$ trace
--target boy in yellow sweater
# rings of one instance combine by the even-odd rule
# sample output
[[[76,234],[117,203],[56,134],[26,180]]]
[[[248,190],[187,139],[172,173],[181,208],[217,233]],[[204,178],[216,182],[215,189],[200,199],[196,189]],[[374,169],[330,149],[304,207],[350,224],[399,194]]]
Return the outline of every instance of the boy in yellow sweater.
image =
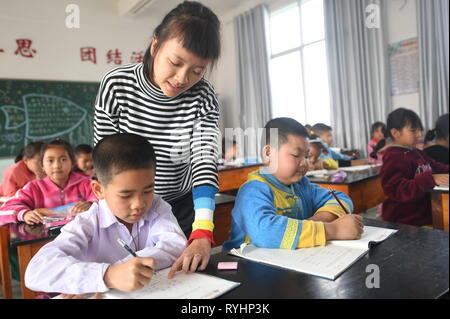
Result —
[[[276,118],[268,122],[265,127],[265,137],[263,151],[264,166],[260,169],[249,174],[248,181],[239,189],[232,215],[232,224],[229,240],[223,244],[223,250],[239,247],[244,242],[253,244],[259,247],[293,249],[325,245],[327,240],[350,240],[360,238],[363,230],[362,216],[348,214],[327,190],[311,182],[304,176],[308,168],[307,159],[309,146],[307,132],[303,125],[290,118]],[[349,212],[353,211],[353,205],[351,200],[344,192],[334,192]],[[275,131],[278,137],[273,140],[278,140],[277,145],[271,145],[271,136]]]

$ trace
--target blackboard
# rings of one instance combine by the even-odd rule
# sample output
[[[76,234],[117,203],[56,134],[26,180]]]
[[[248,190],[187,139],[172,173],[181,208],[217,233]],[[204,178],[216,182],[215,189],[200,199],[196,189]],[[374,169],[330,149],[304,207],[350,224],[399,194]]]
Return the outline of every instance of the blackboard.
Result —
[[[93,125],[94,105],[99,86],[98,82],[74,82],[0,79],[0,157],[9,156],[14,156],[26,145],[32,141],[49,141],[58,137],[65,139],[75,146],[79,144],[93,144]]]

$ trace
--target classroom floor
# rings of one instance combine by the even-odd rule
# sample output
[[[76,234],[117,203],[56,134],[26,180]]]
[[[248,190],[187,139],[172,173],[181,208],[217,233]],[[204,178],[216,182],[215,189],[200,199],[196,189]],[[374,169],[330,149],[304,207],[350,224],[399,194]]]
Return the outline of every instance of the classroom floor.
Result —
[[[20,282],[16,281],[17,280],[12,280],[13,298],[16,299],[21,299],[21,297]],[[368,218],[375,219],[381,219],[377,212],[376,207],[374,207],[361,214],[361,216]],[[216,254],[221,252],[222,246],[218,246],[213,248],[211,254]],[[2,294],[0,291],[0,299],[4,299]]]

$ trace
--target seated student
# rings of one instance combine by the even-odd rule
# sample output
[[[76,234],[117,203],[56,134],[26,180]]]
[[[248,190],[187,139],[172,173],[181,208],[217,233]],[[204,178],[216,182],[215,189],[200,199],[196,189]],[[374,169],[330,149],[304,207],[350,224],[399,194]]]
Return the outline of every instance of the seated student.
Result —
[[[449,165],[449,112],[439,117],[433,130],[428,131],[425,137],[425,143],[435,140],[433,144],[426,145],[424,149],[423,149],[426,154],[433,159],[444,164]]]
[[[338,169],[338,162],[331,158],[327,158],[319,159],[320,155],[325,151],[325,147],[321,139],[316,136],[317,135],[312,134],[309,138],[309,151],[308,162],[309,166],[308,170],[320,170],[324,169],[331,170]]]
[[[45,175],[40,164],[39,155],[44,142],[38,141],[29,143],[21,152],[20,156],[18,156],[16,163],[4,170],[3,182],[0,188],[0,192],[1,196],[10,197],[14,196],[18,190],[22,188],[29,182],[37,178],[40,179],[45,177]]]
[[[237,156],[238,152],[237,148],[237,144],[235,140],[231,143],[223,137],[222,140],[222,158],[224,162],[225,165],[228,165],[235,164],[237,160]]]
[[[88,178],[72,171],[72,167],[74,162],[74,158],[72,146],[67,142],[61,139],[56,139],[43,146],[40,157],[41,164],[47,176],[41,180],[35,180],[30,182],[17,192],[14,198],[9,199],[0,209],[3,211],[16,211],[15,221],[24,221],[28,224],[35,224],[43,222],[43,217],[53,213],[49,209],[72,203],[76,203],[71,209],[71,213],[74,214],[88,210],[93,201],[98,200],[93,192]],[[1,220],[3,216],[0,216],[0,222]]]
[[[315,135],[322,139],[322,140],[325,144],[325,152],[319,157],[322,158],[331,158],[335,160],[344,160],[349,161],[353,159],[352,157],[344,154],[339,153],[334,151],[330,148],[332,144],[333,139],[332,132],[332,128],[329,126],[325,124],[321,123],[316,123],[318,124],[313,125],[312,129]]]
[[[308,124],[306,124],[305,127],[306,131],[307,129],[308,136],[314,135],[313,134],[312,126]]]
[[[152,146],[145,138],[131,133],[119,133],[104,138],[94,147],[93,158],[98,180],[92,180],[92,186],[100,201],[94,204],[88,211],[78,215],[73,221],[62,228],[61,233],[57,238],[40,249],[30,262],[25,272],[25,283],[28,288],[37,291],[54,292],[68,294],[79,294],[99,292],[105,292],[112,288],[124,291],[130,291],[138,289],[149,283],[155,270],[169,267],[182,254],[187,241],[172,212],[171,206],[160,197],[154,194],[154,182],[156,163],[156,157]],[[139,256],[134,258],[123,247],[118,244],[117,239],[123,240]]]
[[[376,158],[370,156],[374,151],[375,146],[382,140],[385,138],[386,125],[382,122],[377,122],[373,123],[371,127],[371,140],[368,142],[367,149],[369,157],[369,163],[374,164],[382,163],[382,153],[378,154]]]
[[[92,152],[93,150],[91,146],[86,144],[79,144],[75,149],[74,151],[75,155],[75,163],[73,171],[80,173],[89,177],[96,175],[93,167]]]
[[[384,192],[388,198],[383,202],[382,215],[383,220],[419,226],[432,224],[431,205],[430,193],[424,191],[438,185],[449,185],[449,166],[433,160],[415,146],[422,133],[423,127],[419,117],[415,112],[404,108],[399,108],[390,113],[387,120],[387,133],[394,143],[386,149],[383,158],[383,164],[380,172],[381,184]]]
[[[259,247],[291,249],[325,245],[327,240],[338,239],[356,239],[360,237],[363,230],[362,217],[357,215],[346,215],[345,211],[327,190],[315,184],[310,183],[304,175],[307,170],[308,137],[305,127],[291,118],[277,118],[269,121],[265,127],[265,137],[263,151],[264,167],[249,174],[247,182],[239,190],[232,213],[232,223],[229,240],[223,244],[223,250],[239,247],[243,243],[251,243]],[[350,213],[354,208],[351,199],[345,194],[341,192],[336,192],[337,196]],[[278,129],[278,145],[270,145],[270,135],[273,128]]]

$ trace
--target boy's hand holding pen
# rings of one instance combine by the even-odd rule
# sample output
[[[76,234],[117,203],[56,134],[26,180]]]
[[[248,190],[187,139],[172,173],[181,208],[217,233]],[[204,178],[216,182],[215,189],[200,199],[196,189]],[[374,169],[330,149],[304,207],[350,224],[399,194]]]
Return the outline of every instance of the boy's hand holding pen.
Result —
[[[135,257],[121,264],[110,265],[106,271],[104,277],[104,281],[107,287],[117,289],[123,291],[133,291],[141,288],[150,282],[156,267],[155,261],[153,258],[137,257],[136,253],[120,239],[118,241],[122,247],[126,249],[129,253]]]

